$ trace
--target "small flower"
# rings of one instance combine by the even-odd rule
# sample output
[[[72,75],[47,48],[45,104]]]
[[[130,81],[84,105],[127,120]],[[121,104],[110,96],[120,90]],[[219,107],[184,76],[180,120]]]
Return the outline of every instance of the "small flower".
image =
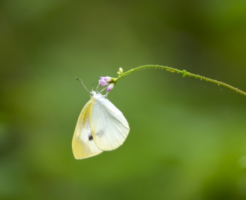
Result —
[[[119,75],[123,74],[123,69],[120,67],[118,72],[116,73]]]
[[[113,83],[109,84],[109,85],[106,90],[106,92],[107,92],[111,91],[114,87],[114,83]]]
[[[111,91],[114,87],[115,83],[115,79],[108,76],[104,77],[100,77],[99,82],[99,84],[101,87],[108,86],[106,89],[106,93],[107,92]]]
[[[108,85],[111,80],[111,77],[107,77],[109,76],[105,77],[100,77],[99,82],[100,86],[103,87],[107,85]]]

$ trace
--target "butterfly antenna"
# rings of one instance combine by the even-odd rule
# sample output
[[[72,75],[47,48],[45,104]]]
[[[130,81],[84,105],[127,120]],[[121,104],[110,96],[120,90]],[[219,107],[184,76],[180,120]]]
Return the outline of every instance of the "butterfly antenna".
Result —
[[[97,88],[96,86],[96,90],[98,93],[98,89],[100,85],[98,84]]]
[[[99,91],[101,93],[106,90],[107,87],[104,88]]]
[[[76,77],[76,80],[78,80],[86,90],[86,91],[90,93],[85,85],[82,80]]]
[[[101,91],[100,89],[100,93],[101,93],[107,89],[107,87],[103,88]],[[108,92],[106,92],[105,96],[108,97],[106,96],[110,93]]]

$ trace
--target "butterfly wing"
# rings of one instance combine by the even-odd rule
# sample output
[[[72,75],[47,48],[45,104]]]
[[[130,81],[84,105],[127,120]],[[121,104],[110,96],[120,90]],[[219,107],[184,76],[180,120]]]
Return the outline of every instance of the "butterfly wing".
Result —
[[[115,149],[122,145],[126,138],[130,130],[129,125],[126,119],[118,108],[115,107],[109,100],[104,97],[103,97],[99,99],[95,99],[95,101],[91,108],[90,125],[91,125],[92,135],[97,146],[101,149],[107,151]]]
[[[99,154],[103,151],[102,150],[98,148],[94,141],[90,127],[90,122],[89,118],[90,118],[91,109],[94,103],[94,99],[92,99],[85,105],[80,114],[78,119],[73,138],[72,143],[72,148],[74,156],[77,159],[82,159],[94,156]]]

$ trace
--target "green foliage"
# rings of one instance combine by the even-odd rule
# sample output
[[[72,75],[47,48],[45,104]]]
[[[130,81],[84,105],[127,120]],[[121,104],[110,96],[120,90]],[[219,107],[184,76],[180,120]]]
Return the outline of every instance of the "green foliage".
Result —
[[[147,1],[99,1],[1,0],[0,5],[1,28],[0,35],[0,102],[0,199],[17,200],[35,199],[39,200],[96,199],[157,199],[180,200],[241,200],[246,199],[246,175],[244,159],[246,154],[245,97],[223,87],[190,78],[182,79],[178,73],[171,74],[160,70],[143,70],[118,82],[108,97],[123,113],[128,120],[131,130],[126,142],[118,149],[86,160],[78,161],[73,158],[71,147],[71,141],[76,122],[81,109],[90,98],[88,94],[74,78],[81,77],[89,90],[97,85],[100,76],[116,76],[115,72],[120,67],[126,70],[148,63],[168,65],[225,82],[245,90],[246,58],[245,54],[246,38],[246,6],[245,1],[211,1],[165,1],[161,0]]]

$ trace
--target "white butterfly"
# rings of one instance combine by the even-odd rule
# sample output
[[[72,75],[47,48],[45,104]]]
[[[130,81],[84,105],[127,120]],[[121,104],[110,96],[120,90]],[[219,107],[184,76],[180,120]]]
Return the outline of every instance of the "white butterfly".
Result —
[[[85,105],[80,114],[78,119],[73,138],[72,143],[72,148],[75,159],[82,159],[94,156],[99,154],[104,151],[108,151],[113,150],[119,147],[126,139],[130,130],[129,125],[126,119],[123,115],[121,111],[114,106],[106,97],[106,95],[103,95],[94,91],[90,92],[91,100]]]

